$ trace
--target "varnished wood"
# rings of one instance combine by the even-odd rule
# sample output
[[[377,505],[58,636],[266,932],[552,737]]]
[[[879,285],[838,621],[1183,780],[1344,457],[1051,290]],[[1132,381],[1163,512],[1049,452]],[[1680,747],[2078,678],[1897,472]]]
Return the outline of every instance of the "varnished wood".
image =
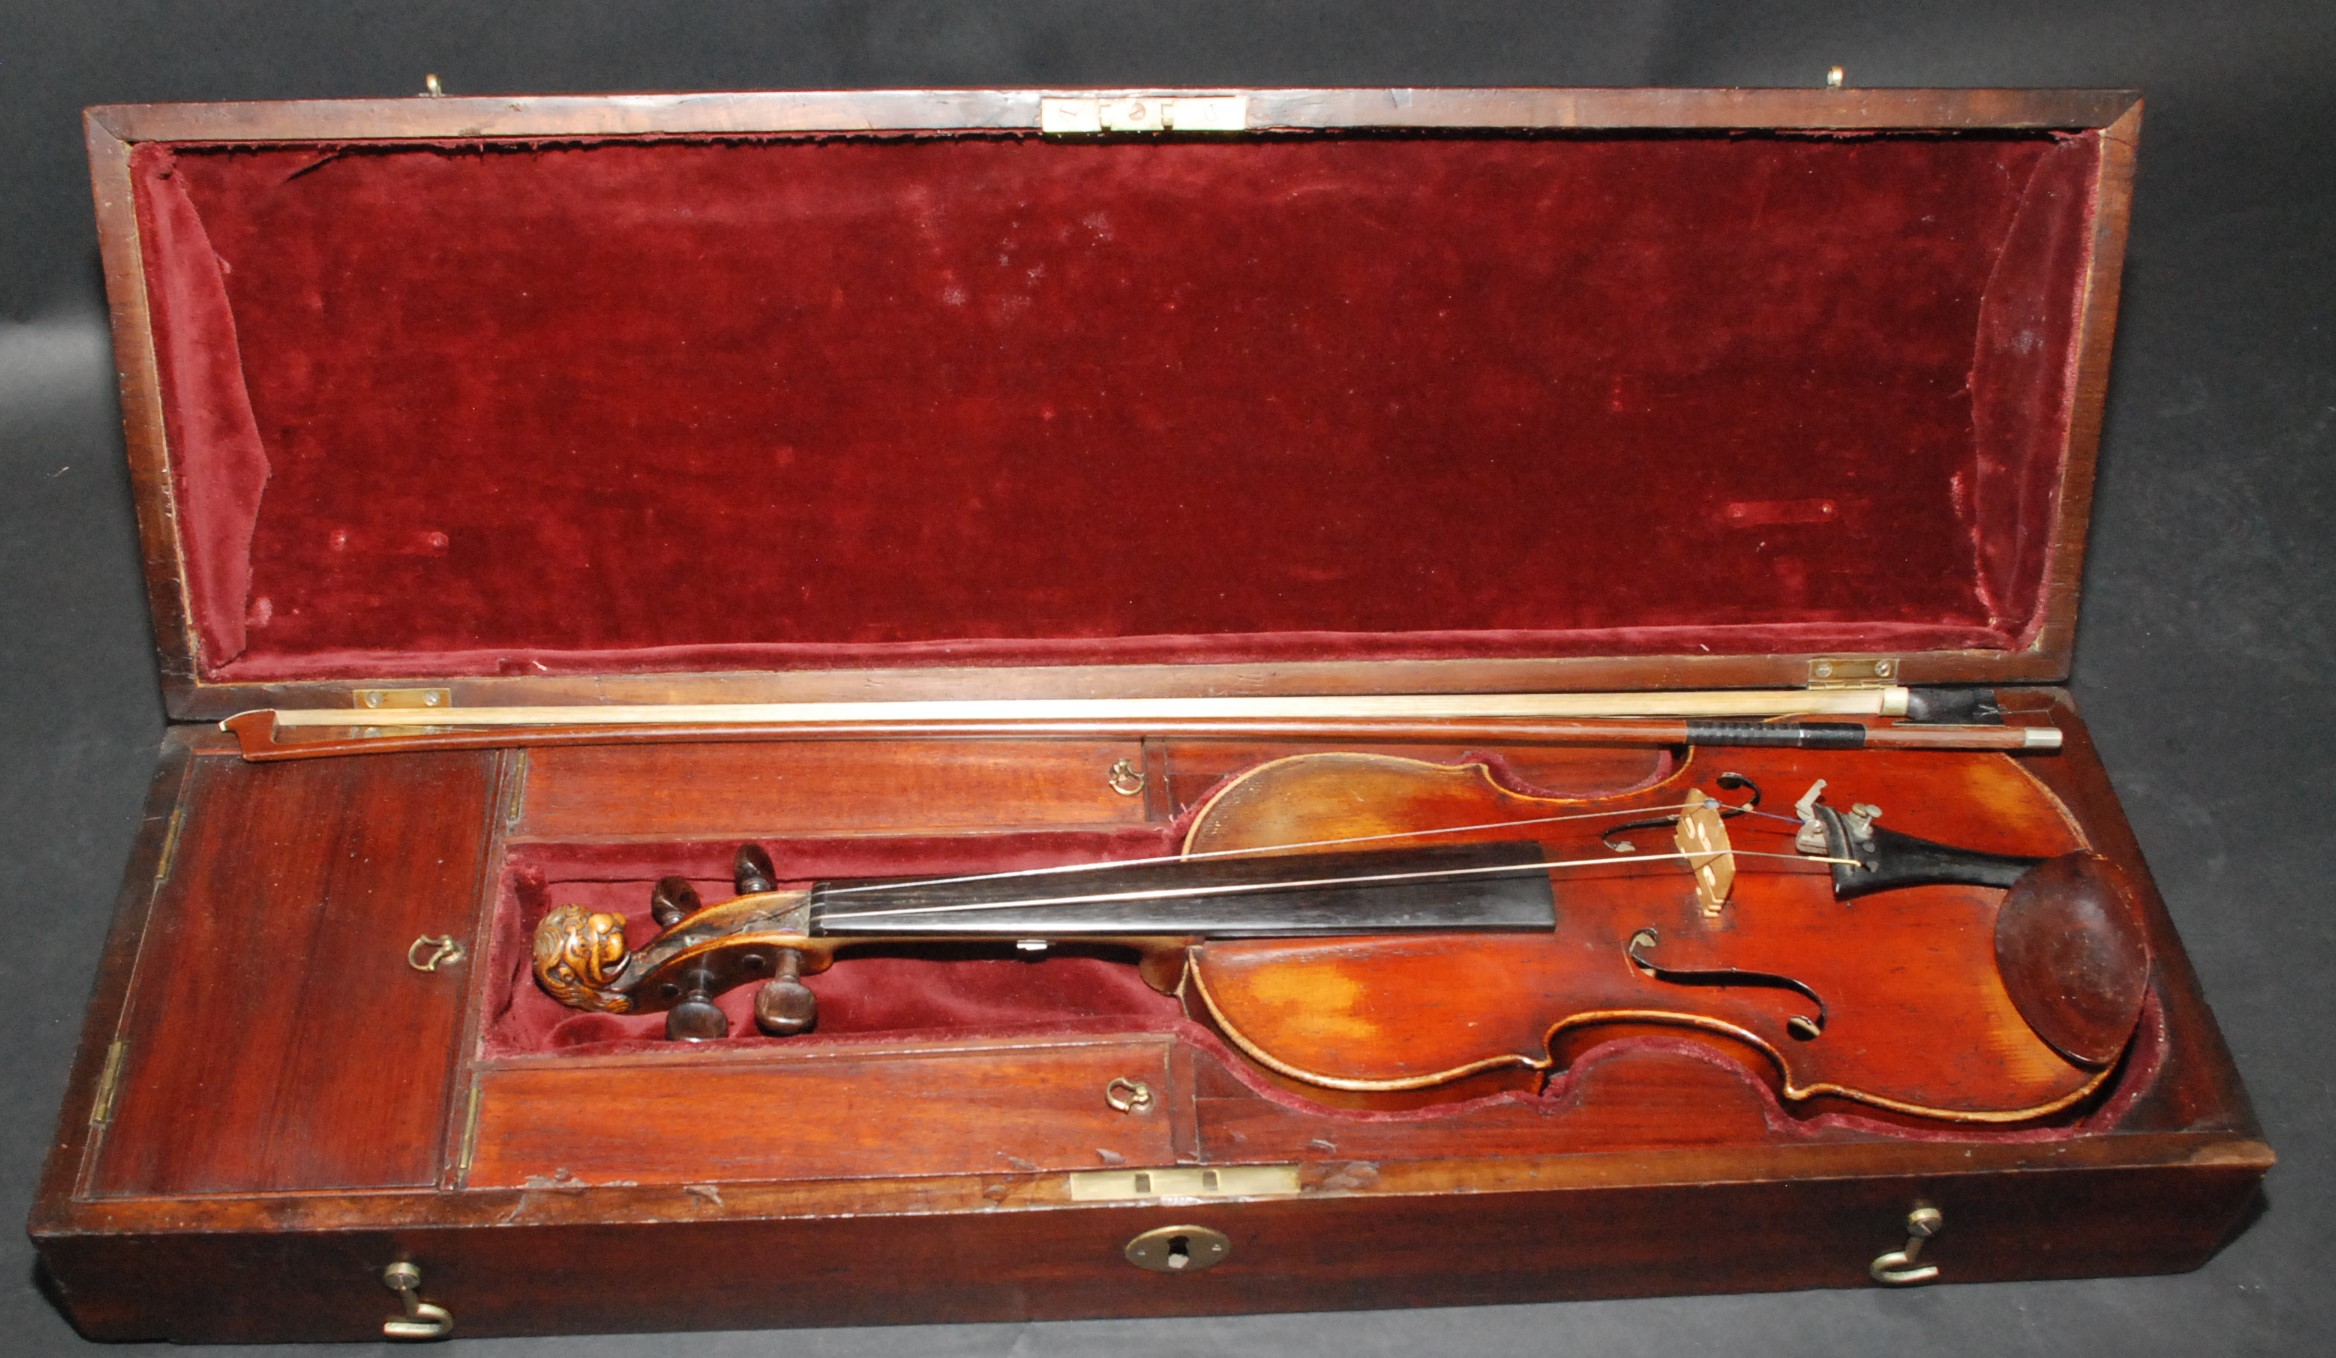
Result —
[[[462,138],[913,131],[927,129],[1036,130],[1042,90],[899,90],[662,95],[477,97],[105,106],[91,111],[91,119],[122,140],[233,141]],[[1609,130],[1760,127],[1822,129],[1949,128],[2082,128],[2107,126],[2136,101],[2130,91],[1921,89],[1688,89],[1412,88],[1247,90],[1252,130],[1358,127],[1444,129],[1548,128]],[[1087,88],[1059,92],[1089,98],[1230,92]]]
[[[1426,762],[1452,764],[1495,759],[1505,781],[1522,792],[1608,798],[1648,787],[1676,770],[1679,752],[1664,748],[1600,747],[1550,749],[1531,745],[1490,745],[1453,737],[1448,739],[1358,746]],[[1147,790],[1161,797],[1155,818],[1167,821],[1190,811],[1235,774],[1281,758],[1321,750],[1319,742],[1238,738],[1185,739],[1169,738],[1152,743],[1157,755],[1155,777]]]
[[[1993,954],[1996,891],[1928,886],[1842,903],[1808,865],[1747,860],[1722,920],[1707,921],[1678,865],[1614,860],[1610,868],[1557,874],[1559,925],[1554,938],[1210,943],[1196,953],[1192,976],[1211,1014],[1249,1055],[1299,1083],[1366,1094],[1432,1088],[1477,1072],[1522,1074],[1549,1068],[1552,1041],[1589,1041],[1611,1023],[1674,1025],[1720,1034],[1775,1063],[1788,1102],[1831,1096],[1933,1118],[2018,1121],[2049,1114],[2092,1092],[2099,1073],[2067,1062],[2032,1032],[2006,994]],[[1582,809],[1585,804],[1515,795],[1480,767],[1441,768],[1367,755],[1331,755],[1270,764],[1227,785],[1194,825],[1187,850],[1216,852],[1361,835],[1401,835],[1424,825],[1490,825]],[[2079,846],[2063,807],[2001,755],[1832,756],[1840,796],[1877,801],[1909,829],[1959,830],[1997,848],[2016,841],[2044,856]],[[1834,1010],[1828,1030],[1813,1040],[1795,1040],[1785,1020],[1808,1010],[1802,995],[1750,986],[1688,990],[1629,966],[1621,947],[1640,928],[1657,928],[1669,967],[1730,968],[1791,976],[1813,987]],[[1800,751],[1727,751],[1728,766],[1787,796],[1815,779],[1829,760]],[[1595,829],[1566,824],[1471,831],[1459,839],[1535,836],[1559,862],[1596,843]],[[1632,802],[1657,808],[1699,776],[1692,765]]]
[[[1772,1138],[1763,1144],[1686,1145],[1662,1149],[1598,1147],[1586,1153],[1521,1153],[1361,1159],[1313,1148],[1317,1158],[1299,1168],[1297,1200],[1347,1194],[1388,1198],[1451,1192],[1503,1193],[1707,1185],[1737,1174],[1748,1180],[1903,1179],[1941,1172],[2012,1181],[2043,1171],[2265,1171],[2276,1159],[2260,1138],[2213,1132],[2151,1132],[2056,1139],[1973,1137],[1952,1139],[1953,1169],[1941,1171],[1940,1142],[1879,1137],[1869,1131],[1830,1138]],[[670,1219],[693,1198],[692,1185],[603,1183],[581,1196],[575,1191],[393,1189],[363,1194],[221,1194],[190,1198],[126,1197],[73,1201],[71,1221],[40,1217],[43,1239],[102,1231],[133,1235],[176,1229],[231,1233],[332,1229],[612,1226],[632,1229]],[[732,1181],[722,1187],[725,1218],[774,1221],[811,1216],[953,1213],[1004,1208],[1052,1210],[1075,1205],[1066,1176],[1008,1171],[994,1174]]]
[[[425,670],[352,682],[193,683],[171,698],[174,719],[216,721],[261,708],[348,708],[355,689],[423,685],[448,689],[457,707],[623,703],[699,703],[1008,698],[1205,696],[1248,693],[1295,695],[1370,693],[1620,691],[1641,688],[1782,688],[1806,682],[1813,652],[1782,652],[1753,655],[1711,654],[1557,658],[961,667],[949,666],[491,678],[436,675]],[[1944,650],[1891,656],[1909,684],[1989,684],[2064,679],[2066,670],[2034,651]]]
[[[175,841],[183,825],[186,780],[195,761],[185,727],[166,734],[144,806],[140,830],[129,859],[93,988],[92,999],[43,1174],[39,1214],[63,1202],[68,1191],[85,1191],[90,1167],[109,1124],[97,1106],[106,1070],[119,1065],[115,1050],[141,939],[167,856],[175,854]]]
[[[1758,1169],[1710,1152],[1508,1161],[1517,1183],[1465,1194],[1363,1161],[1344,1161],[1300,1197],[1223,1203],[1036,1208],[1016,1200],[1013,1177],[923,1183],[891,1213],[818,1210],[822,1197],[792,1191],[778,1199],[750,1187],[509,1191],[473,1194],[464,1218],[425,1225],[394,1200],[350,1206],[367,1221],[291,1255],[278,1248],[254,1204],[228,1204],[205,1233],[141,1231],[124,1215],[105,1234],[50,1241],[52,1263],[75,1278],[138,1273],[156,1280],[142,1292],[90,1296],[82,1324],[94,1338],[241,1341],[378,1336],[383,1263],[409,1257],[423,1267],[426,1287],[471,1335],[851,1323],[914,1317],[936,1322],[1498,1303],[1598,1296],[1862,1286],[1873,1253],[1900,1244],[1910,1203],[1941,1204],[1950,1225],[1932,1257],[1963,1280],[2079,1276],[2196,1266],[2233,1224],[2231,1204],[2263,1164],[2259,1149],[2214,1159],[2113,1166],[2029,1151],[2022,1166],[1985,1151],[1946,1167],[1935,1147],[1869,1157],[1858,1170],[1842,1147],[1801,1147]],[[1129,1267],[1118,1251],[1138,1231],[1182,1220],[1217,1224],[1235,1238],[1234,1258],[1202,1275],[1169,1279]],[[1707,1248],[1649,1251],[1648,1241],[1700,1242]],[[2139,1200],[2163,1208],[2132,1220],[2122,1208]],[[603,1219],[627,1198],[629,1221]]]
[[[492,1068],[479,1074],[474,1152],[465,1185],[478,1188],[635,1183],[720,1183],[743,1180],[893,1177],[994,1172],[1029,1174],[1172,1162],[1163,1107],[1122,1114],[1105,1102],[1105,1088],[1114,1079],[1143,1080],[1166,1104],[1166,1038],[961,1044],[953,1050],[803,1052],[798,1059],[698,1060],[679,1072],[666,1060],[650,1058],[525,1063]]]
[[[93,1335],[236,1339],[373,1336],[392,1297],[377,1280],[388,1261],[413,1258],[468,1334],[860,1320],[1457,1302],[1661,1290],[1855,1285],[1916,1198],[1943,1204],[1952,1223],[1938,1250],[1951,1279],[2166,1269],[2197,1263],[2229,1229],[2270,1159],[2080,722],[2063,706],[2049,714],[2072,733],[2068,751],[2022,763],[2067,809],[2072,832],[2138,874],[2163,1032],[2144,1087],[2114,1089],[2109,1121],[2008,1141],[1980,1128],[1915,1140],[1854,1118],[1792,1119],[1749,1077],[1710,1054],[1632,1041],[1581,1057],[1580,1079],[1556,1106],[1498,1101],[1462,1115],[1366,1119],[1302,1105],[1179,1037],[1157,1090],[1167,1162],[1287,1161],[1302,1167],[1299,1198],[1205,1205],[1246,1241],[1256,1275],[1220,1292],[1162,1293],[1117,1257],[1125,1236],[1161,1220],[1158,1207],[1072,1207],[1058,1168],[893,1177],[864,1109],[748,1110],[712,1135],[734,1148],[797,1117],[820,1120],[814,1156],[744,1153],[757,1175],[653,1184],[683,1171],[619,1168],[676,1153],[653,1114],[607,1119],[584,1093],[566,1096],[581,1119],[567,1145],[540,1107],[531,1161],[505,1156],[518,1187],[145,1197],[78,1194],[53,1168],[34,1231],[81,1325]],[[765,783],[744,800],[707,792],[756,748],[673,745],[580,769],[558,766],[584,750],[530,752],[519,826],[596,838],[645,797],[681,836],[768,814],[837,832],[826,810],[795,811]],[[1036,777],[971,785],[1009,790],[997,812],[1080,819],[1102,803],[1134,818],[1176,814],[1194,789],[1291,747],[1204,740],[1093,748],[1052,764],[1029,742]],[[895,826],[924,821],[966,777],[943,742],[833,741],[768,746],[774,779],[817,803],[837,788]],[[1677,774],[1669,752],[1529,749],[1502,752],[1527,785],[1611,795]],[[1887,813],[1903,828],[2002,852],[2041,847],[1985,833],[1986,810],[1950,777]],[[943,1107],[916,1115],[949,1123],[953,1092],[1016,1076],[993,1052],[891,1046],[808,1056],[811,1063],[880,1055],[952,1065],[926,1078]],[[849,1240],[833,1286],[802,1291],[768,1286],[764,1250],[798,1259]],[[102,993],[67,1121],[83,1110],[126,996]],[[1163,771],[1162,802],[1110,792],[1103,777],[1120,756]],[[1763,1249],[1710,1254],[1712,1221],[1743,1210]],[[240,1282],[275,1298],[271,1305],[201,1305],[186,1268],[222,1288]],[[1363,1256],[1369,1286],[1352,1285],[1357,1232],[1420,1242],[1420,1253]],[[126,976],[145,897],[130,891],[109,975]],[[983,1148],[1030,1161],[1045,1131],[993,1131]],[[1876,755],[1819,757],[1845,799]],[[480,1078],[562,1067],[557,1058],[470,1068]],[[782,1079],[786,1053],[719,1060]],[[473,1152],[493,1164],[495,1113],[482,1106]],[[1608,1262],[1538,1252],[1550,1231]],[[320,771],[464,756],[322,761]],[[448,1112],[448,1155],[461,1146],[466,1094]],[[200,815],[221,783],[189,784],[190,815]],[[1716,1208],[1715,1182],[1743,1185],[1743,1202]],[[1426,1262],[1484,1257],[1501,1250],[1489,1271]],[[672,1309],[626,1304],[645,1291],[671,1295]],[[249,779],[293,770],[224,762]],[[181,743],[232,754],[217,732]],[[1001,1253],[1037,1272],[991,1272]],[[1461,746],[1394,746],[1451,757]]]
[[[2073,648],[2108,381],[2132,198],[2136,147],[2143,115],[2143,102],[2135,96],[2103,132],[2087,270],[2081,295],[2075,368],[2054,552],[2050,562],[2043,619],[2029,649],[2036,655],[2057,657],[2063,667],[2056,673],[2036,677],[2065,680]]]
[[[848,742],[568,748],[533,752],[516,832],[527,838],[749,838],[791,833],[969,832],[1011,823],[1028,827],[1099,827],[1141,823],[1142,802],[1112,791],[1107,778],[1116,761],[1141,756],[1134,741],[902,741],[874,759],[867,744]]]
[[[110,325],[148,601],[166,700],[191,691],[198,682],[191,611],[180,538],[175,485],[171,477],[160,379],[130,165],[131,143],[113,133],[93,109],[84,121],[100,249],[110,313]]]
[[[119,1038],[126,1046],[106,1136],[89,1174],[91,1194],[131,1195],[430,1184],[433,1180],[467,978],[459,969],[424,973],[408,965],[409,944],[421,934],[467,933],[481,862],[492,762],[481,756],[438,755],[388,764],[366,761],[266,769],[211,758],[195,763],[170,874],[159,890],[140,948],[137,979]]]
[[[220,725],[237,736],[244,757],[254,762],[420,751],[697,742],[884,737],[993,737],[1076,736],[1199,737],[1446,741],[1461,739],[1512,744],[1667,746],[1709,742],[1689,721],[1658,719],[1480,719],[1421,721],[1329,717],[1317,719],[1175,719],[1111,718],[1068,721],[828,722],[603,724],[446,726],[407,724],[386,728],[352,728],[353,715],[333,708],[331,724],[318,720],[299,728],[313,734],[285,739],[272,711],[241,712]],[[2058,730],[2044,726],[1958,725],[1865,722],[1864,748],[2029,751],[2059,749]]]
[[[1010,729],[1117,722],[1154,726],[1183,722],[1236,724],[1242,721],[1356,723],[1384,720],[1416,725],[1447,721],[1523,721],[1600,717],[1776,717],[1813,714],[1892,716],[1905,713],[1909,694],[1903,686],[1875,688],[1506,694],[1386,694],[1082,699],[981,699],[783,704],[663,704],[544,707],[431,707],[284,709],[266,713],[276,727],[345,727],[356,724],[380,728],[460,726],[539,728],[597,725],[636,727],[667,725],[730,727],[764,725],[795,731],[843,728],[878,734],[893,726],[920,730],[967,722]],[[240,718],[222,724],[237,730]]]

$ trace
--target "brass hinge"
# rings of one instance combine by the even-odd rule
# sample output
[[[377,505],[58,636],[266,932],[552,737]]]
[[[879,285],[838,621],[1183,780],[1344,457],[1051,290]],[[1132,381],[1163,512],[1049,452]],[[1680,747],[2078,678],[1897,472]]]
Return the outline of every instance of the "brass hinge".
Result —
[[[92,1105],[89,1121],[92,1127],[101,1127],[109,1123],[112,1118],[116,1094],[124,1064],[128,1043],[124,1040],[116,1040],[110,1044]]]
[[[459,1141],[455,1169],[455,1186],[467,1186],[467,1178],[474,1161],[480,1109],[480,1086],[475,1079],[470,1086],[463,1116],[462,1131]]]
[[[1240,1165],[1202,1168],[1173,1167],[1070,1172],[1068,1176],[1069,1197],[1075,1202],[1232,1197],[1290,1196],[1300,1193],[1298,1167],[1293,1164],[1275,1165]]]
[[[1809,661],[1807,687],[1813,689],[1887,688],[1899,683],[1900,666],[1894,657],[1820,657]]]
[[[1151,132],[1240,132],[1247,128],[1247,97],[1239,95],[1183,96],[1174,97],[1136,94],[1107,97],[1042,97],[1040,101],[1040,130],[1050,136]]]
[[[513,752],[501,816],[503,826],[508,830],[516,827],[523,816],[526,803],[526,789],[531,766],[528,750],[522,749]]]
[[[352,706],[362,709],[403,708],[449,708],[454,705],[450,688],[420,688],[410,689],[380,688],[355,690],[352,695]]]
[[[173,867],[187,812],[186,804],[182,803],[174,808],[167,825],[163,842],[159,851],[153,880],[157,885],[167,881]]]

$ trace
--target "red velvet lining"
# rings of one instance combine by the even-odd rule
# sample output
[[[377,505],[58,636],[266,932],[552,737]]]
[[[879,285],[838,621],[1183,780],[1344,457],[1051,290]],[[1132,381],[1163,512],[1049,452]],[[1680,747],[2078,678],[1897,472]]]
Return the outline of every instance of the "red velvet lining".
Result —
[[[1124,962],[1060,956],[1042,961],[863,957],[806,979],[820,1001],[820,1024],[812,1035],[781,1040],[759,1036],[752,1017],[752,987],[743,987],[719,998],[734,1033],[724,1047],[784,1045],[797,1048],[873,1039],[1043,1032],[1167,1030],[1183,1018],[1179,1001],[1154,991]],[[553,1052],[665,1050],[662,1015],[589,1014],[563,1007],[534,984],[527,940],[548,908],[573,903],[627,917],[629,939],[637,946],[657,933],[647,909],[650,886],[665,874],[689,876],[707,901],[729,898],[730,841],[722,844],[596,845],[537,844],[517,847],[506,866],[489,955],[480,1053],[488,1058]],[[918,839],[864,838],[762,841],[790,881],[995,871],[1155,855],[1174,847],[1171,829],[1146,827],[1121,831]]]
[[[200,665],[213,681],[926,663],[1366,658],[2013,647],[2040,623],[2099,147],[2096,133],[1835,138],[1614,135],[1551,138],[1374,136],[1076,145],[1005,136],[462,147],[138,147],[133,164]]]

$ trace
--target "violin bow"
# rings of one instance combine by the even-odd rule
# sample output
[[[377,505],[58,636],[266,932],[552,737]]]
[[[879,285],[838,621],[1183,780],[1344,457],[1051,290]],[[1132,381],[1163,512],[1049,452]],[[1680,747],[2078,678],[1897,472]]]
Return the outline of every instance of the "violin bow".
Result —
[[[2061,747],[2061,732],[2053,726],[2003,725],[1969,720],[1970,701],[1925,702],[1927,691],[1892,687],[1830,690],[1739,690],[1615,693],[1462,694],[942,700],[640,705],[461,707],[427,689],[424,705],[253,710],[219,723],[238,739],[245,760],[264,761],[380,752],[653,742],[693,742],[893,736],[1167,736],[1253,738],[1508,741],[1571,745],[1750,746],[1843,750],[1874,748],[2048,753]],[[1924,720],[1926,706],[1965,720]],[[281,732],[314,730],[322,734],[284,738]]]

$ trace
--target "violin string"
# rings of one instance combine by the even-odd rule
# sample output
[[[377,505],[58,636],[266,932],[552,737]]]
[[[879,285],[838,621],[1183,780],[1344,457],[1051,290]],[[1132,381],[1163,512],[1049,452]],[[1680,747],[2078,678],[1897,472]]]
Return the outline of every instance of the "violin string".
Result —
[[[1632,862],[1706,859],[1721,856],[1715,851],[1615,855],[1568,860],[1345,875],[1281,881],[1265,881],[1133,891],[1090,893],[1065,896],[843,912],[820,912],[816,921],[822,925],[881,918],[1140,901],[1159,901],[1198,897],[1462,878],[1472,876],[1531,873]],[[1783,859],[1815,864],[1856,864],[1855,859],[1737,850],[1734,856]]]
[[[950,885],[1215,860],[1278,856],[1295,852],[1400,840],[1408,840],[1573,821],[1612,818],[1674,807],[1661,805],[1620,810],[1612,809],[1456,826],[1406,830],[1290,843],[1063,865],[889,882],[880,882],[827,888],[826,896],[908,890]],[[1730,812],[1752,808],[1738,808],[1707,795],[1702,806]]]

